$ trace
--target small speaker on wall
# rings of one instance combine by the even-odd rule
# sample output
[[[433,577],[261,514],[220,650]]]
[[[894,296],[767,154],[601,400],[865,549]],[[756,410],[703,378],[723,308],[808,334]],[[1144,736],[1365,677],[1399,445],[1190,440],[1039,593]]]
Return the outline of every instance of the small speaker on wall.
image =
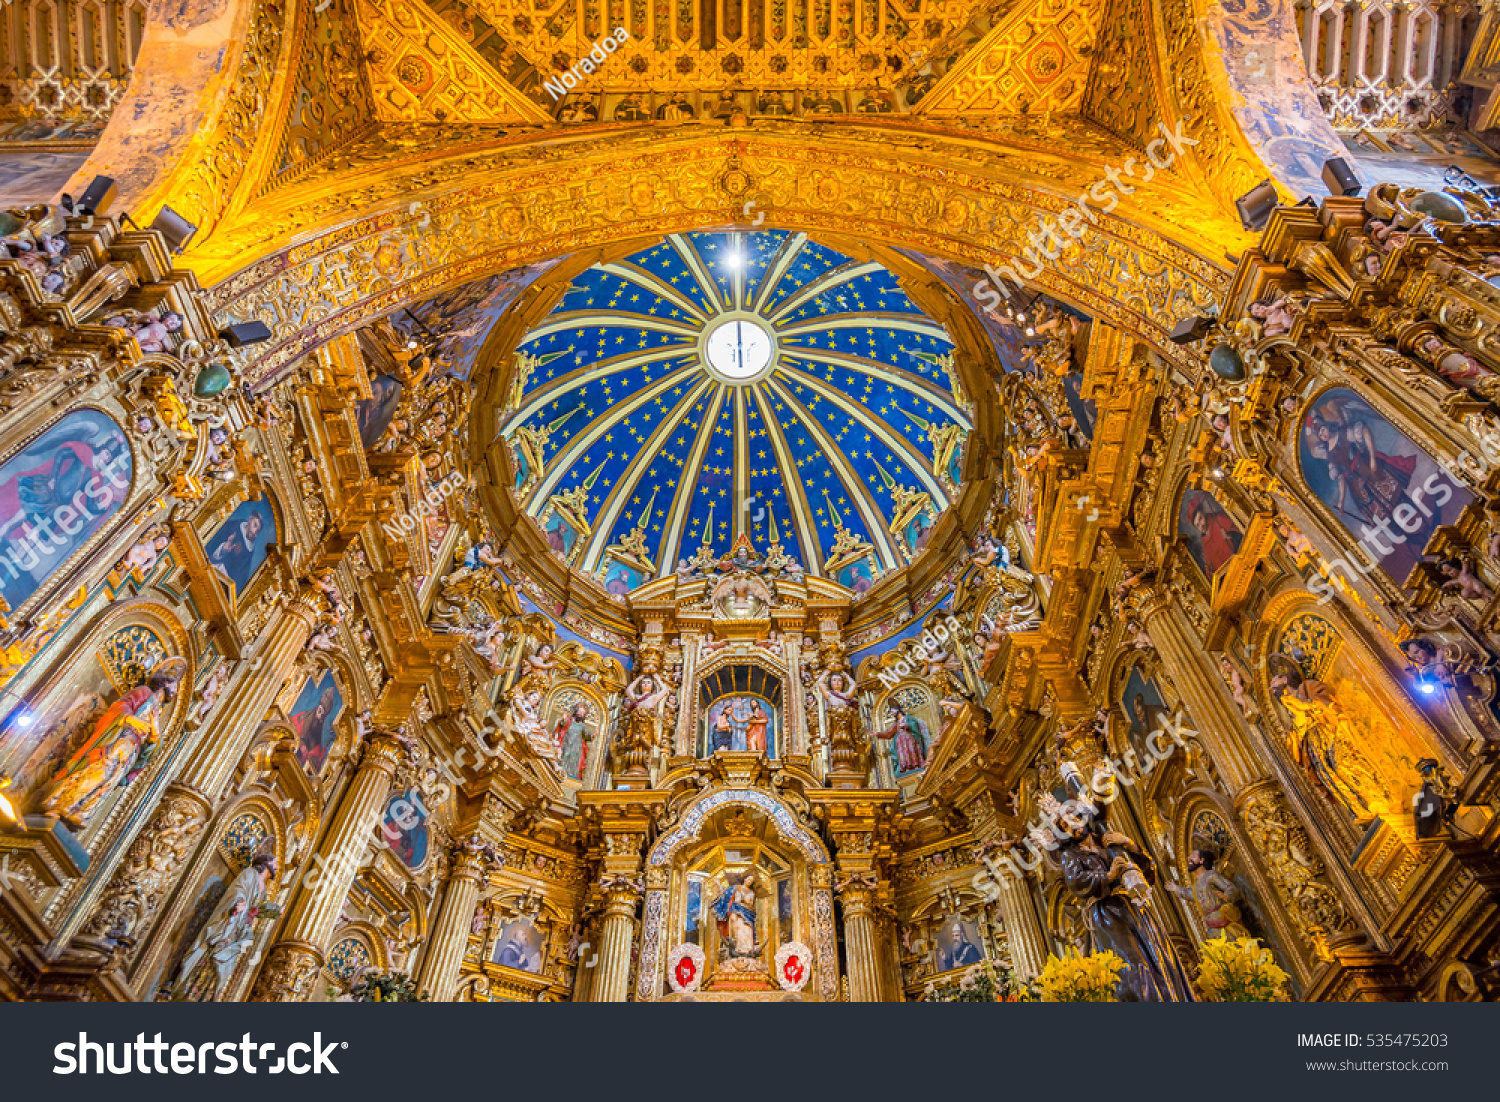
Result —
[[[1359,195],[1362,186],[1346,160],[1342,158],[1332,158],[1325,162],[1322,169],[1322,180],[1332,195],[1354,197]]]
[[[1279,203],[1279,196],[1272,182],[1268,178],[1236,201],[1236,207],[1245,230],[1256,232],[1264,228]]]
[[[106,215],[117,197],[117,187],[114,179],[106,176],[95,176],[75,206],[76,213],[81,216],[98,215]]]
[[[269,340],[273,333],[263,321],[251,321],[232,325],[220,331],[220,336],[232,347],[241,347]]]
[[[1183,345],[1194,343],[1205,338],[1215,323],[1215,318],[1206,316],[1181,319],[1174,327],[1170,335],[1170,339],[1174,344]]]
[[[170,208],[164,206],[154,220],[149,228],[162,234],[164,238],[169,252],[174,255],[180,253],[188,244],[198,228]]]

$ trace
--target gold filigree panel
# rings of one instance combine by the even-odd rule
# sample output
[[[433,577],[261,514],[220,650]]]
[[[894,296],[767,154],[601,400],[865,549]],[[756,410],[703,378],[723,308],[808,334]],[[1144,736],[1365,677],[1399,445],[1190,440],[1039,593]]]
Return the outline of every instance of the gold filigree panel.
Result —
[[[546,117],[540,108],[502,79],[450,23],[439,18],[419,0],[356,0],[377,113],[380,119],[448,123],[540,121]]]
[[[360,63],[363,49],[353,18],[353,0],[333,0],[332,6],[317,18],[304,22],[298,53],[300,66],[288,110],[286,129],[275,172],[280,175],[314,160],[345,143],[373,123],[371,93]]]
[[[527,263],[615,242],[730,222],[752,195],[770,215],[767,224],[825,235],[853,234],[973,264],[1002,263],[1024,251],[1041,215],[1053,215],[1068,205],[1063,199],[944,164],[941,170],[915,160],[880,158],[871,152],[718,133],[709,141],[613,145],[610,157],[482,174],[400,210],[364,218],[275,255],[228,281],[212,295],[222,321],[258,318],[271,326],[278,340],[264,346],[251,371],[260,379],[279,372],[305,351],[331,337],[442,289]],[[1124,220],[1103,219],[1038,275],[1034,284],[1130,332],[1145,332],[1157,345],[1178,318],[1199,313],[1221,293],[1226,274],[1213,263]],[[1207,229],[1201,209],[1191,221]]]
[[[1040,0],[1036,4],[1019,9],[993,29],[958,61],[917,107],[920,114],[1044,114],[1076,110],[1082,101],[1103,0]]]

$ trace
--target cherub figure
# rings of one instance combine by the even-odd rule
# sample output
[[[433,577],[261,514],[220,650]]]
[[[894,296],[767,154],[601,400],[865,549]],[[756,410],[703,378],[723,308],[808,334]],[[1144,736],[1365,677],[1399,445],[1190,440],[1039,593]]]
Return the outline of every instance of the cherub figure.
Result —
[[[309,650],[341,655],[346,654],[346,650],[342,644],[338,642],[336,635],[337,627],[335,622],[326,621],[308,639],[306,646]]]
[[[1438,570],[1447,580],[1441,586],[1444,591],[1457,590],[1464,599],[1487,604],[1494,596],[1493,590],[1475,574],[1467,561],[1460,558],[1447,558],[1439,561]]]
[[[138,570],[143,576],[153,568],[170,545],[171,537],[166,527],[161,524],[154,524],[145,532],[140,540],[129,549],[116,566],[118,573],[125,574]]]
[[[1259,714],[1258,708],[1249,695],[1245,680],[1241,672],[1226,655],[1221,655],[1219,659],[1220,672],[1229,686],[1236,705],[1247,718],[1252,718]]]

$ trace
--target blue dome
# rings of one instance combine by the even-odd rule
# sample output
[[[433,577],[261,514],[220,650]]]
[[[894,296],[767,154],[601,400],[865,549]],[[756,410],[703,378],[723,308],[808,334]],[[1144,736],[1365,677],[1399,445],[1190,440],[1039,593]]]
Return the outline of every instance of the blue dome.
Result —
[[[956,496],[970,411],[957,388],[950,337],[907,298],[894,275],[878,263],[857,261],[795,233],[768,232],[678,235],[622,260],[598,264],[578,276],[552,311],[520,342],[516,385],[503,432],[516,470],[516,493],[560,557],[620,595],[709,549],[723,556],[742,533],[764,554],[775,544],[807,570],[859,590],[919,555],[937,518]]]

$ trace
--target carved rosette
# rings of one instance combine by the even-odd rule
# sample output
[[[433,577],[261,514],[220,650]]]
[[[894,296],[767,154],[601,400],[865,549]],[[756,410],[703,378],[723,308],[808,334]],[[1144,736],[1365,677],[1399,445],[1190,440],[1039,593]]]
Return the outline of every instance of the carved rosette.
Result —
[[[312,992],[314,983],[324,964],[323,954],[305,943],[283,942],[273,949],[259,975],[249,1001],[280,1002],[305,1002]]]
[[[149,929],[209,820],[209,804],[200,794],[178,786],[167,793],[149,824],[137,836],[102,896],[96,910],[82,931],[86,936],[134,941]]]

